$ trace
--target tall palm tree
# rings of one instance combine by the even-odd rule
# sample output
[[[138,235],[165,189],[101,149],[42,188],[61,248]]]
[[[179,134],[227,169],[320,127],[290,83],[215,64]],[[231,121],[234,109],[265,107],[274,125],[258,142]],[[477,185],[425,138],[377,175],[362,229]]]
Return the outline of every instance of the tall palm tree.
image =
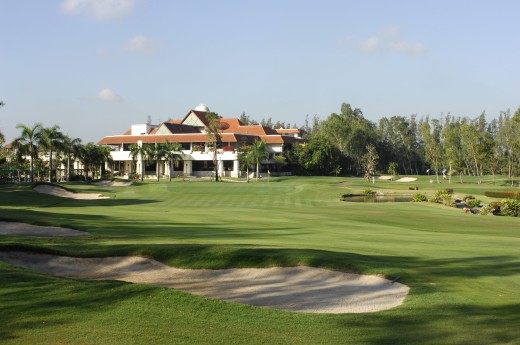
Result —
[[[150,162],[155,162],[156,164],[156,172],[157,182],[159,182],[159,163],[166,154],[166,150],[164,144],[159,143],[155,143],[150,145],[145,146],[147,159]]]
[[[169,181],[171,182],[172,177],[172,173],[174,170],[174,161],[178,161],[182,159],[182,154],[180,153],[182,149],[182,145],[180,143],[174,142],[165,142],[164,146],[165,150],[165,153],[164,158],[168,161],[169,167]]]
[[[248,155],[250,155],[250,159],[256,163],[256,179],[258,182],[259,176],[259,172],[260,162],[265,159],[269,157],[266,147],[266,143],[260,140],[255,140],[252,145],[250,151]]]
[[[141,171],[140,174],[141,181],[145,180],[144,179],[144,171],[145,173],[144,161],[147,155],[147,151],[144,145],[135,144],[131,144],[133,145],[130,145],[130,154],[135,165],[138,159],[140,160]]]
[[[53,152],[58,149],[62,148],[63,140],[65,135],[60,131],[60,127],[57,125],[55,125],[51,127],[46,127],[41,129],[41,138],[40,143],[44,149],[47,149],[49,153],[49,182],[52,182],[53,164]]]
[[[251,145],[241,145],[238,151],[238,159],[240,163],[241,167],[246,169],[246,182],[249,183],[249,167],[256,163],[255,162],[254,158],[250,153],[251,149]]]
[[[81,143],[81,139],[80,138],[76,138],[72,139],[69,135],[64,135],[63,146],[63,152],[66,156],[67,161],[66,166],[66,178],[68,182],[70,178],[70,163],[71,157],[78,157],[78,148]]]
[[[20,136],[14,142],[16,147],[20,148],[20,149],[24,148],[29,155],[30,161],[30,175],[31,183],[35,182],[34,181],[34,161],[37,154],[37,149],[41,136],[41,131],[43,127],[41,123],[35,123],[32,127],[22,124],[17,125],[16,128],[22,131]]]

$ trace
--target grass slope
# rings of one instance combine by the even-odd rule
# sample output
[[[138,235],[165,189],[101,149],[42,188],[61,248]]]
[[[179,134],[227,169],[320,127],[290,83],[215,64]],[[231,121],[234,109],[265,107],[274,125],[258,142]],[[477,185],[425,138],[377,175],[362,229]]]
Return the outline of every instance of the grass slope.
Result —
[[[256,344],[515,344],[520,338],[520,224],[519,218],[474,216],[453,208],[430,204],[396,203],[372,204],[339,202],[339,194],[373,190],[389,192],[407,192],[410,185],[428,193],[447,187],[454,188],[456,194],[471,194],[485,201],[484,190],[508,190],[507,181],[497,179],[497,184],[429,184],[426,177],[411,183],[377,181],[375,185],[353,178],[300,178],[294,177],[248,184],[189,182],[146,182],[127,187],[102,187],[80,184],[66,186],[77,191],[103,193],[113,198],[104,200],[69,200],[35,193],[27,187],[0,186],[0,219],[63,226],[89,231],[92,235],[84,238],[34,238],[0,237],[0,249],[19,248],[81,256],[145,255],[174,266],[211,268],[310,265],[397,277],[413,289],[402,307],[379,313],[332,315],[305,315],[218,301],[173,290],[118,282],[88,282],[56,278],[0,263],[0,338],[2,343],[17,344],[35,343],[116,344],[160,343]]]

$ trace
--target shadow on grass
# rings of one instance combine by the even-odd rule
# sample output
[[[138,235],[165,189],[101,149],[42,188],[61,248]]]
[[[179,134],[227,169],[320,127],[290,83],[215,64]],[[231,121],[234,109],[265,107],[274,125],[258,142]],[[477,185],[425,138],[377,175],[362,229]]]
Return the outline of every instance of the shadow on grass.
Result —
[[[85,313],[96,312],[103,308],[108,309],[124,300],[132,298],[152,290],[152,287],[141,286],[137,289],[128,289],[126,283],[109,281],[91,282],[85,281],[80,283],[67,279],[63,279],[37,273],[33,271],[12,266],[0,262],[0,280],[2,284],[0,291],[0,340],[16,339],[19,333],[24,334],[29,329],[33,331],[81,321],[85,318]]]

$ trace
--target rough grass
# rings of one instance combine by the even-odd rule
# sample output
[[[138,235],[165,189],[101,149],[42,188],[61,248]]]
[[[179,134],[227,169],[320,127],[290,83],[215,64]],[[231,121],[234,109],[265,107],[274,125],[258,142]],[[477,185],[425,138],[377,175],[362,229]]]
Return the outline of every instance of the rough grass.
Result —
[[[520,218],[474,216],[453,208],[427,203],[364,204],[339,201],[340,194],[370,190],[402,193],[412,186],[419,186],[419,191],[430,195],[442,188],[454,188],[454,194],[470,194],[485,201],[485,190],[512,190],[505,179],[478,185],[469,183],[429,184],[426,176],[408,184],[377,180],[375,185],[356,178],[300,178],[292,177],[247,184],[226,183],[152,182],[137,183],[129,187],[103,187],[71,182],[68,187],[77,191],[103,193],[113,198],[102,200],[69,200],[35,193],[27,187],[0,186],[0,219],[63,226],[91,232],[86,238],[0,238],[0,249],[19,248],[80,256],[145,255],[175,266],[212,268],[311,265],[397,277],[413,289],[402,306],[388,311],[368,314],[308,315],[247,306],[204,298],[173,290],[118,282],[89,282],[55,278],[0,263],[0,338],[2,343],[25,344],[71,343],[78,344],[198,343],[217,344],[515,344],[520,338],[520,229]]]

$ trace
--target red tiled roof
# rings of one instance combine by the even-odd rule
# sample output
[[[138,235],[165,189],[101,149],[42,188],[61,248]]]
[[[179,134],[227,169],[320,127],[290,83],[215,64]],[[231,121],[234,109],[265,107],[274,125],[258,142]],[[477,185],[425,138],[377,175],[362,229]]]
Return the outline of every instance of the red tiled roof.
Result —
[[[193,133],[191,134],[178,134],[156,135],[128,135],[108,136],[104,138],[97,143],[99,145],[108,145],[131,144],[137,143],[138,141],[142,141],[144,143],[153,143],[176,142],[211,142],[210,137],[204,133]],[[238,142],[241,138],[250,137],[245,135],[230,133],[223,133],[220,139],[224,142]]]
[[[299,134],[300,132],[300,130],[295,128],[287,129],[281,128],[279,129],[275,129],[276,132],[280,134]]]

